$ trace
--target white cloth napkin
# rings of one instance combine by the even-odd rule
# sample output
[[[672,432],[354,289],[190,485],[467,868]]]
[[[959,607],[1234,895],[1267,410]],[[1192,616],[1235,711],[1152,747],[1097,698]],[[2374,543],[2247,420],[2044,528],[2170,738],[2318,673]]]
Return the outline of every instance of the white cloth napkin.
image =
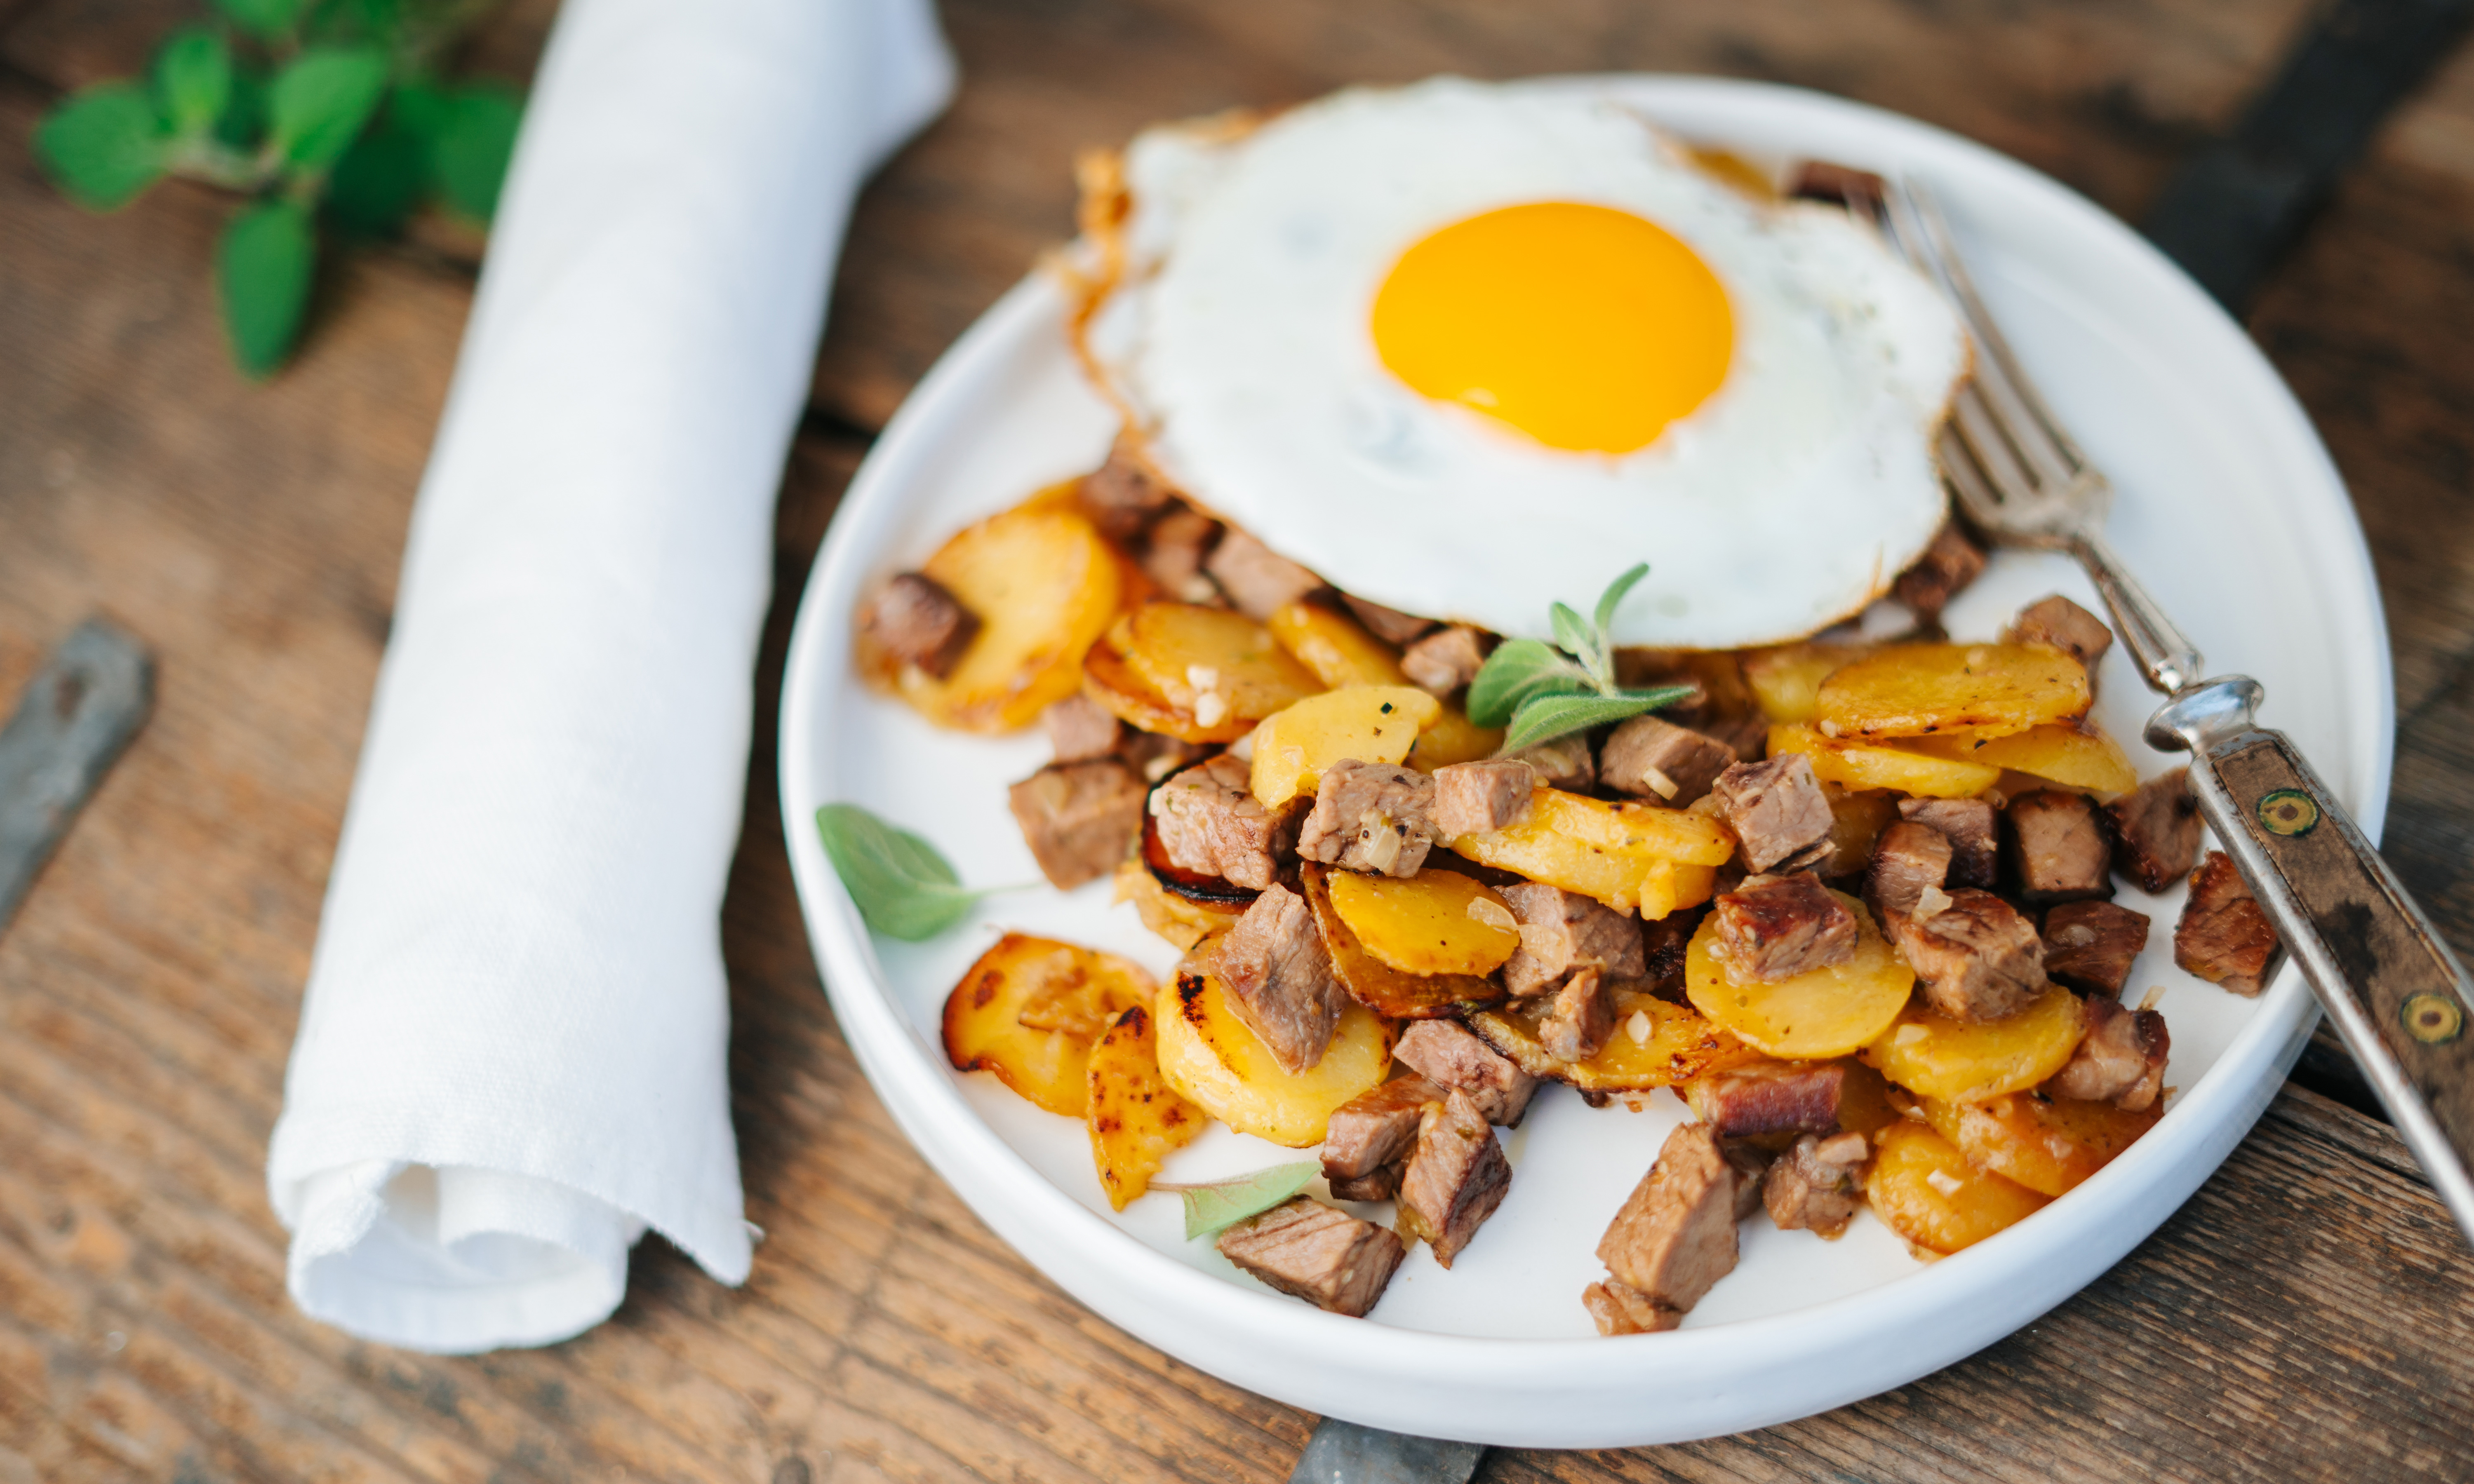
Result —
[[[650,1227],[734,1284],[750,1269],[725,1071],[728,1010],[716,916],[742,806],[756,639],[768,596],[772,496],[811,374],[829,282],[852,198],[866,171],[943,106],[954,69],[926,0],[568,0],[540,71],[408,545],[394,630],[336,861],[268,1172],[274,1208],[293,1233],[288,1285],[305,1312],[365,1337],[437,1352],[551,1342],[597,1324],[622,1298],[629,1246]]]

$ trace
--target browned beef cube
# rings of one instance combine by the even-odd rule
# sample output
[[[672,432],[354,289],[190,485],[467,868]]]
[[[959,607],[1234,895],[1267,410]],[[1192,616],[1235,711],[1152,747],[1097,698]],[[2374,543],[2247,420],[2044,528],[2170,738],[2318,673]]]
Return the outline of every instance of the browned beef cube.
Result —
[[[1775,1156],[1760,1140],[1725,1138],[1719,1140],[1721,1152],[1737,1174],[1733,1214],[1739,1223],[1760,1208],[1763,1182]]]
[[[1433,771],[1435,797],[1431,812],[1438,837],[1444,840],[1510,827],[1527,817],[1539,780],[1535,769],[1517,758],[1493,758],[1443,766]]]
[[[1679,1089],[1686,1103],[1721,1138],[1738,1138],[1792,1132],[1830,1134],[1837,1132],[1846,1076],[1845,1065],[1834,1062],[1779,1062],[1763,1061],[1695,1078]]]
[[[1639,978],[1647,972],[1639,923],[1630,913],[1618,913],[1592,898],[1541,883],[1518,882],[1498,889],[1520,926],[1521,945],[1503,967],[1504,982],[1514,996],[1528,997],[1554,990],[1576,968],[1595,967],[1609,979]]]
[[[1709,793],[1717,777],[1738,761],[1734,750],[1714,738],[1651,714],[1627,719],[1609,735],[1599,750],[1599,778],[1606,786],[1636,797],[1655,799],[1676,808],[1686,807]]]
[[[1421,1112],[1426,1104],[1443,1100],[1446,1090],[1422,1076],[1413,1074],[1395,1078],[1346,1102],[1331,1113],[1321,1156],[1324,1178],[1335,1182],[1367,1176],[1400,1160],[1416,1137]]]
[[[1128,732],[1119,749],[1119,756],[1143,776],[1147,782],[1155,783],[1197,761],[1205,751],[1201,746],[1166,735],[1136,730]]]
[[[2046,1085],[2046,1091],[2054,1096],[2093,1102],[2110,1102],[2127,1111],[2141,1112],[2152,1106],[2162,1090],[2164,1071],[2170,1055],[2170,1038],[2163,1016],[2155,1011],[2132,1011],[2110,999],[2093,998],[2086,1002],[2087,1030],[2071,1062]]]
[[[1354,596],[1343,594],[1345,603],[1366,628],[1388,643],[1405,647],[1438,626],[1434,620],[1411,615]]]
[[[2114,888],[2110,871],[2111,844],[2096,805],[2086,795],[2050,788],[2031,791],[2014,799],[2003,812],[2007,826],[2004,842],[2020,899],[2037,905],[2112,897]]]
[[[1078,693],[1051,705],[1042,711],[1042,723],[1051,740],[1055,760],[1059,763],[1083,761],[1112,756],[1118,749],[1125,729],[1115,716],[1088,697]]]
[[[1323,772],[1313,808],[1306,817],[1297,844],[1300,857],[1348,869],[1403,877],[1417,874],[1438,835],[1432,814],[1436,784],[1430,776],[1397,765],[1370,763],[1349,758]]]
[[[1217,1249],[1237,1266],[1275,1289],[1305,1300],[1325,1310],[1361,1318],[1375,1304],[1406,1252],[1395,1233],[1301,1195],[1273,1209],[1231,1226],[1217,1238]]]
[[[1586,792],[1595,787],[1597,777],[1595,754],[1586,732],[1576,732],[1524,749],[1507,755],[1530,763],[1545,785],[1572,792]]]
[[[1986,553],[1953,521],[1945,524],[1917,562],[1899,576],[1893,588],[1897,597],[1924,620],[1935,619],[1954,595],[1975,581],[1986,564]]]
[[[938,680],[949,676],[982,627],[981,620],[941,585],[920,572],[906,572],[893,577],[865,606],[859,618],[864,638],[899,663],[914,666]]]
[[[1453,625],[1437,630],[1406,647],[1401,656],[1400,666],[1411,682],[1440,697],[1447,697],[1468,683],[1484,662],[1485,655],[1479,631],[1466,625]]]
[[[1740,842],[1739,856],[1749,871],[1795,870],[1810,863],[1828,850],[1833,818],[1828,800],[1805,754],[1788,754],[1758,763],[1738,763],[1720,774],[1711,789]]]
[[[1204,566],[1237,609],[1259,621],[1285,605],[1299,600],[1323,586],[1322,580],[1301,565],[1274,554],[1259,540],[1241,531],[1230,529],[1224,534],[1206,560]]]
[[[1619,1281],[1610,1280],[1589,1284],[1584,1291],[1583,1302],[1603,1336],[1662,1332],[1679,1327],[1684,1311],[1662,1305]]]
[[[1789,875],[1748,877],[1736,890],[1715,897],[1712,912],[1731,974],[1769,982],[1853,960],[1858,936],[1855,916],[1809,871]]]
[[[2056,905],[2047,915],[2043,932],[2046,972],[2049,978],[2081,993],[2119,997],[2148,937],[2150,922],[2146,915],[2111,902],[2092,900]]]
[[[1596,968],[1584,968],[1570,974],[1555,992],[1537,1030],[1541,1043],[1549,1055],[1565,1062],[1584,1061],[1600,1051],[1614,1027],[1601,973]]]
[[[1213,603],[1219,599],[1219,587],[1203,570],[1207,555],[1223,531],[1220,523],[1191,509],[1180,506],[1160,516],[1143,537],[1140,561],[1143,570],[1170,595],[1188,603]]]
[[[1249,765],[1224,754],[1175,776],[1153,795],[1150,806],[1171,864],[1184,870],[1218,874],[1238,887],[1259,890],[1273,885],[1288,838],[1288,818],[1267,812],[1251,794]]]
[[[1826,1239],[1834,1240],[1843,1234],[1859,1203],[1859,1179],[1870,1151],[1865,1135],[1850,1132],[1824,1137],[1807,1133],[1768,1168],[1761,1198],[1775,1224],[1783,1230],[1810,1230]]]
[[[1952,843],[1953,850],[1947,886],[1952,889],[1967,887],[1990,890],[1997,883],[1998,837],[1995,807],[1984,799],[1904,799],[1898,803],[1902,820],[1927,826],[1943,833]]]
[[[1405,1158],[1384,1164],[1362,1176],[1331,1179],[1326,1183],[1334,1200],[1364,1202],[1377,1202],[1395,1199],[1400,1190],[1406,1168]]]
[[[2196,801],[2188,788],[2188,768],[2177,768],[2143,783],[2138,789],[2105,807],[2114,831],[2114,867],[2151,894],[2161,893],[2191,870],[2197,857],[2203,831]]]
[[[1281,885],[1272,884],[1255,900],[1216,946],[1214,968],[1227,990],[1230,1009],[1261,1039],[1281,1067],[1295,1075],[1321,1063],[1346,1000],[1304,898]]]
[[[1765,717],[1755,714],[1747,716],[1716,716],[1696,724],[1696,729],[1733,751],[1740,763],[1760,762],[1766,755],[1769,724]]]
[[[1467,1093],[1454,1089],[1441,1104],[1429,1103],[1423,1109],[1417,1141],[1408,1161],[1399,1190],[1397,1227],[1403,1238],[1427,1240],[1438,1262],[1446,1269],[1505,1197],[1512,1172],[1485,1114]]]
[[[2189,896],[2174,933],[2174,961],[2180,968],[2245,997],[2258,994],[2273,973],[2279,945],[2273,927],[2227,855],[2212,850],[2191,875]]]
[[[1112,759],[1049,765],[1010,787],[1008,802],[1043,874],[1058,889],[1069,889],[1110,873],[1129,850],[1143,826],[1145,784],[1129,768]]]
[[[1947,886],[1954,851],[1948,836],[1928,826],[1902,820],[1885,830],[1878,842],[1864,882],[1863,898],[1879,919],[1913,912],[1924,889]]]
[[[1953,1019],[1980,1022],[2001,1019],[2026,1007],[2047,986],[2042,943],[2033,924],[1999,897],[1979,890],[1960,889],[1936,901],[1940,894],[1928,892],[1915,912],[1887,922],[1891,937],[1919,977],[1928,1003]]]
[[[1615,1280],[1656,1305],[1681,1313],[1692,1307],[1717,1281],[1734,1268],[1738,1256],[1734,1210],[1741,1174],[1721,1149],[1714,1132],[1706,1124],[1688,1123],[1671,1132],[1653,1166],[1630,1195],[1598,1244],[1597,1255]]]
[[[2092,682],[2097,665],[2114,638],[2109,629],[2100,619],[2066,597],[2054,593],[2019,611],[2007,635],[2012,642],[2048,644],[2070,653],[2090,671]]]
[[[1506,1127],[1517,1125],[1537,1088],[1537,1080],[1455,1020],[1424,1019],[1413,1022],[1395,1047],[1395,1059],[1435,1085],[1471,1096],[1489,1121]]]
[[[1083,513],[1109,538],[1123,541],[1135,536],[1175,500],[1175,492],[1141,457],[1131,436],[1121,433],[1101,468],[1083,477],[1078,488],[1078,501]]]
[[[1703,913],[1689,908],[1671,913],[1665,918],[1640,922],[1644,961],[1643,971],[1635,986],[1668,999],[1682,998],[1690,940]]]

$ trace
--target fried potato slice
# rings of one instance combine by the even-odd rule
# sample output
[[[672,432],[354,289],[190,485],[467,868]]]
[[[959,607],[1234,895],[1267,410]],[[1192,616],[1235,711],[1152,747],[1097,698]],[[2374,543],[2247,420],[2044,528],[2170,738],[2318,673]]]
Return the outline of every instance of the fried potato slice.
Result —
[[[1144,1193],[1169,1153],[1192,1141],[1204,1128],[1207,1114],[1170,1087],[1161,1075],[1151,1011],[1140,1005],[1124,1010],[1090,1052],[1087,1072],[1087,1122],[1097,1172],[1114,1209],[1120,1210]]]
[[[938,725],[983,733],[1008,732],[1032,723],[1047,706],[1075,692],[1084,655],[1117,613],[1123,591],[1123,562],[1087,519],[1071,510],[1036,505],[995,514],[956,534],[921,568],[981,620],[982,627],[948,677],[942,681],[906,665],[891,678],[898,695]],[[873,662],[861,656],[863,671]]]
[[[1473,1013],[1467,1021],[1473,1031],[1533,1076],[1557,1080],[1588,1092],[1642,1091],[1680,1085],[1703,1075],[1760,1059],[1761,1054],[1695,1011],[1660,998],[1642,989],[1619,985],[1609,993],[1614,1030],[1597,1054],[1579,1062],[1559,1061],[1547,1052],[1537,1031],[1547,1005],[1539,1001]]]
[[[1388,1019],[1439,1017],[1466,1006],[1500,1000],[1505,992],[1497,983],[1477,973],[1414,970],[1386,961],[1372,953],[1334,904],[1334,886],[1341,880],[1369,880],[1309,861],[1301,867],[1300,883],[1338,978],[1354,999]]]
[[[2033,1092],[2019,1092],[1980,1103],[1959,1103],[1927,1097],[1918,1105],[1927,1121],[1975,1164],[2051,1198],[2067,1193],[2123,1152],[2162,1117],[2161,1104],[2134,1113],[2104,1103],[2045,1098]]]
[[[1360,1004],[1346,1008],[1320,1063],[1300,1074],[1284,1071],[1266,1045],[1235,1016],[1220,979],[1196,968],[1191,954],[1176,984],[1161,990],[1154,1009],[1160,1073],[1174,1089],[1232,1128],[1285,1147],[1306,1148],[1323,1141],[1330,1114],[1346,1102],[1382,1083],[1390,1071],[1394,1035],[1386,1023]]]
[[[1745,1042],[1776,1058],[1819,1061],[1854,1053],[1879,1038],[1908,1005],[1916,974],[1884,938],[1866,907],[1855,898],[1834,891],[1831,895],[1856,915],[1858,936],[1855,957],[1846,963],[1811,969],[1775,981],[1735,980],[1725,957],[1715,913],[1702,922],[1687,946],[1686,972],[1686,996],[1698,1011]]]
[[[1322,773],[1342,760],[1395,764],[1406,758],[1421,729],[1438,718],[1442,706],[1426,691],[1404,685],[1352,685],[1302,698],[1262,721],[1255,731],[1250,778],[1252,793],[1267,808],[1277,809],[1292,799],[1316,792]]]
[[[1742,677],[1763,717],[1771,723],[1810,723],[1816,717],[1820,685],[1831,674],[1871,652],[1863,647],[1798,643],[1749,652],[1742,657]]]
[[[1909,747],[1968,762],[2024,773],[2065,787],[2114,796],[2136,789],[2139,780],[2122,747],[2109,736],[2084,723],[2080,725],[2047,725],[1999,737],[1987,738],[1967,734],[1917,739]]]
[[[2049,1204],[2049,1197],[1971,1163],[1958,1148],[1928,1126],[1902,1121],[1884,1128],[1877,1137],[1877,1155],[1865,1182],[1865,1194],[1876,1214],[1896,1233],[1916,1247],[1943,1255],[1958,1252],[2004,1230]]]
[[[1370,954],[1385,964],[1410,973],[1484,976],[1501,966],[1521,944],[1516,920],[1504,900],[1494,890],[1460,873],[1430,869],[1405,879],[1338,871],[1325,878],[1335,910]]]
[[[1448,849],[1469,859],[1595,898],[1617,911],[1634,911],[1650,921],[1709,899],[1716,868],[1734,855],[1735,837],[1722,823],[1706,815],[1630,802],[1612,802],[1551,788],[1540,788],[1526,818],[1507,829],[1465,835],[1446,843]]]
[[[1292,603],[1273,611],[1267,624],[1276,641],[1328,687],[1409,685],[1395,649],[1370,632],[1352,616],[1314,603]],[[1436,717],[1424,727],[1405,761],[1422,771],[1492,755],[1501,745],[1503,730],[1475,727],[1457,705],[1443,703]]]
[[[1080,1119],[1085,1114],[1087,1064],[1092,1045],[1121,1012],[1150,1002],[1157,992],[1154,979],[1128,959],[1053,940],[1009,932],[970,967],[948,997],[942,1018],[942,1042],[950,1064],[958,1070],[988,1070],[1017,1092],[1050,1112]]]
[[[1809,758],[1817,779],[1857,791],[1891,789],[1919,798],[1971,798],[1997,784],[2002,772],[1996,766],[1907,746],[1895,747],[1827,739],[1807,724],[1774,724],[1769,730],[1769,754],[1802,753]]]
[[[1987,738],[2024,731],[2035,726],[2076,721],[2087,712],[2092,698],[2084,665],[2068,653],[2048,644],[1928,644],[1893,645],[1831,672],[1817,689],[1813,722],[1823,736],[1845,740],[1969,731]]]
[[[1862,1050],[1861,1057],[1894,1083],[1922,1096],[1954,1102],[1979,1102],[2033,1088],[2058,1072],[2069,1062],[2084,1034],[2084,1012],[2078,998],[2060,985],[2051,987],[2018,1014],[1992,1022],[1964,1022],[1945,1017],[1919,999],[1910,1002],[1896,1023]]]
[[[1201,725],[1212,726],[1229,718],[1244,718],[1246,728],[1325,687],[1311,672],[1276,644],[1266,627],[1233,610],[1178,603],[1152,602],[1131,610],[1110,635],[1137,675],[1174,708],[1193,714]]]
[[[1189,950],[1204,939],[1229,930],[1243,914],[1243,904],[1198,899],[1168,889],[1141,858],[1129,858],[1119,865],[1113,878],[1114,901],[1132,902],[1144,926],[1181,950]]]

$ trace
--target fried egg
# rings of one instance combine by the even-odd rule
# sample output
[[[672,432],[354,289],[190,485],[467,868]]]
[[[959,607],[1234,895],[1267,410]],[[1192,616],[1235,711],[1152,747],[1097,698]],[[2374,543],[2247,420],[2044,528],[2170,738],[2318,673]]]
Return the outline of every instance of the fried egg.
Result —
[[[1348,592],[1404,611],[1543,638],[1554,601],[1587,609],[1610,581],[1639,561],[1652,567],[1614,621],[1618,643],[1681,648],[1730,648],[1802,636],[1859,610],[1924,549],[1947,515],[1931,443],[1969,350],[1954,311],[1866,227],[1822,204],[1761,200],[1714,177],[1632,109],[1572,88],[1441,79],[1396,90],[1347,90],[1247,130],[1220,122],[1148,130],[1125,153],[1106,275],[1079,326],[1086,362],[1130,417],[1157,466],[1198,502]]]

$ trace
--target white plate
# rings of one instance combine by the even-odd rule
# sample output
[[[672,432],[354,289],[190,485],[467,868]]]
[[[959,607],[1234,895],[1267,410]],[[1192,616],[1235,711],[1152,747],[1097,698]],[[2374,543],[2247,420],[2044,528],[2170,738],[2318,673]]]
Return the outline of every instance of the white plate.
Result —
[[[1100,462],[1112,417],[1080,381],[1060,334],[1060,296],[1035,275],[997,304],[926,377],[858,473],[816,562],[789,653],[783,715],[781,787],[794,872],[832,1002],[858,1058],[908,1135],[978,1214],[1045,1274],[1115,1324],[1204,1371],[1298,1406],[1395,1430],[1499,1444],[1585,1448],[1650,1444],[1738,1431],[1807,1415],[1906,1382],[2001,1338],[2096,1278],[2162,1222],[2225,1157],[2268,1102],[2314,1020],[2308,990],[2291,970],[2259,1001],[2238,1000],[2171,968],[2169,938],[2180,898],[2122,897],[2157,923],[2126,997],[2163,984],[2177,1092],[2157,1129],[2092,1181],[2024,1224],[1953,1257],[1923,1265],[1868,1214],[1838,1243],[1746,1222],[1742,1262],[1672,1334],[1599,1340],[1580,1304],[1598,1235],[1685,1112],[1664,1092],[1642,1113],[1590,1108],[1551,1087],[1505,1145],[1516,1171],[1509,1199],[1449,1273],[1418,1249],[1369,1321],[1334,1317],[1263,1288],[1180,1232],[1176,1198],[1156,1194],[1110,1214],[1079,1123],[1041,1112],[982,1074],[954,1074],[936,1047],[945,993],[1001,928],[1015,927],[1120,950],[1164,971],[1175,957],[1098,883],[1067,895],[1043,889],[989,898],[968,924],[926,945],[871,940],[819,850],[812,820],[820,803],[854,800],[927,835],[977,884],[1038,879],[1006,808],[1005,786],[1047,760],[1037,736],[993,741],[940,732],[861,686],[848,663],[849,614],[868,579],[916,563],[959,525]],[[2120,488],[2115,541],[2209,656],[2266,682],[2269,721],[2293,734],[2358,818],[2376,827],[2386,805],[2393,721],[2389,658],[2372,571],[2343,488],[2303,413],[2239,327],[2143,240],[2077,196],[2004,156],[1909,120],[1804,91],[1713,80],[1633,77],[1537,84],[1612,90],[1684,134],[1762,156],[1817,156],[1913,173],[1938,189],[2004,329],[2067,422]],[[2057,559],[2003,553],[1947,615],[1953,634],[1989,636],[2017,606],[2056,587],[2097,606],[2079,574]],[[2117,647],[2103,668],[2099,716],[2148,775],[2173,765],[2137,743],[2151,699]],[[1217,1127],[1171,1163],[1174,1178],[1208,1178],[1299,1157]]]

